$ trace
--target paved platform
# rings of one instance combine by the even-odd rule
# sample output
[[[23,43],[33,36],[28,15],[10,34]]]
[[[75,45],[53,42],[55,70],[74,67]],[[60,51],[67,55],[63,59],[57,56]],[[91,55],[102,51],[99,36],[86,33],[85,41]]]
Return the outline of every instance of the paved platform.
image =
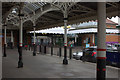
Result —
[[[3,57],[3,69],[2,67],[3,73],[3,78],[96,78],[96,64],[94,63],[84,62],[86,63],[79,61],[81,60],[69,60],[69,64],[68,65],[64,65],[62,64],[63,58],[60,58],[56,56],[50,56],[50,54],[45,55],[39,54],[36,55],[38,56],[32,56],[32,52],[30,51],[23,50],[23,59],[24,67],[22,68],[17,68],[18,56],[18,54],[17,49],[7,49],[7,57]],[[109,66],[108,65],[106,74],[107,78],[118,78],[118,70],[119,72],[118,68],[113,67]]]

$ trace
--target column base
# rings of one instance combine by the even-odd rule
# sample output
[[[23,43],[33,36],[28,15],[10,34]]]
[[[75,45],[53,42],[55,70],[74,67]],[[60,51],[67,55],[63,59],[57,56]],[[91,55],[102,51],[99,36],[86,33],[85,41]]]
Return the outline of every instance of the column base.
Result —
[[[13,42],[11,42],[11,49],[13,49]]]
[[[36,56],[36,45],[34,44],[33,56]]]
[[[67,46],[64,46],[64,55],[63,64],[66,65],[68,64],[67,55]]]
[[[59,49],[59,57],[61,57],[61,46]]]
[[[33,52],[33,56],[36,56],[36,54],[37,53]]]
[[[53,56],[53,46],[51,46],[51,56]]]
[[[7,57],[6,53],[5,55],[4,53],[3,57]]]
[[[106,59],[97,59],[97,80],[105,80],[106,76]]]
[[[41,53],[41,45],[39,45],[39,53]]]
[[[70,46],[69,58],[72,59],[72,48]]]
[[[46,54],[46,46],[44,46],[44,54]]]
[[[22,47],[19,46],[18,50],[19,54],[19,59],[18,64],[18,68],[22,68],[23,67],[22,56]]]
[[[67,59],[63,59],[63,64],[66,65],[68,64],[68,60]]]
[[[18,61],[18,68],[23,68],[23,62],[22,61]]]

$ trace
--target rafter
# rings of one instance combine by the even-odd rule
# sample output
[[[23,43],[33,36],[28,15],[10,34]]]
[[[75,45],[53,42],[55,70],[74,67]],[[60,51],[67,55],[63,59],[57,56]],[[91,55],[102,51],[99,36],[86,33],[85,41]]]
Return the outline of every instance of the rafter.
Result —
[[[96,10],[90,8],[79,4],[80,5],[76,5],[84,9],[90,10],[92,12],[96,12]]]
[[[42,18],[48,20],[57,21],[53,19],[46,15],[42,16]]]
[[[118,8],[118,4],[116,3],[110,2],[106,3],[116,8]]]
[[[62,2],[53,2],[50,4],[58,8],[64,13],[67,11],[68,13],[69,11],[74,4],[75,6],[75,3],[71,2],[64,2],[66,3]]]
[[[56,18],[57,19],[61,19],[62,17],[55,14],[50,13],[46,13],[45,15]]]

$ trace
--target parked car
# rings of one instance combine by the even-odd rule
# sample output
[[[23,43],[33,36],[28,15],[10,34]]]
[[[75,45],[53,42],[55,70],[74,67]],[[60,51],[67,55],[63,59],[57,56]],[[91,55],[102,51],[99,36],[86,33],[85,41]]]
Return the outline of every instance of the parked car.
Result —
[[[120,44],[116,43],[116,44],[113,45],[118,49],[120,48]]]
[[[97,46],[92,46],[83,50],[83,56],[82,61],[86,61],[95,62],[97,61],[96,56],[97,58]],[[115,47],[108,45],[107,44],[107,48],[106,46],[107,51],[116,51],[117,50],[116,47]]]
[[[106,45],[107,51],[115,51],[119,48],[116,46],[120,46],[116,44],[110,45],[112,44],[108,44]]]
[[[96,55],[97,51],[97,46],[92,46],[83,50],[83,54],[82,61],[85,61],[96,62],[97,53]]]
[[[80,52],[73,53],[73,58],[77,60],[81,60],[83,55],[83,52],[82,51]]]

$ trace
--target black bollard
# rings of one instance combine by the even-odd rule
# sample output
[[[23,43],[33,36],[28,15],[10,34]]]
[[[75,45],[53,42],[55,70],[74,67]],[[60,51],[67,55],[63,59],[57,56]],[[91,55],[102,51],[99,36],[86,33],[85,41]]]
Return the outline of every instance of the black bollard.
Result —
[[[70,49],[69,54],[69,58],[72,59],[72,47],[70,47],[69,51]]]
[[[46,54],[46,46],[44,46],[44,54]]]
[[[51,57],[53,54],[53,46],[51,46]]]
[[[34,43],[33,48],[33,56],[36,56],[36,45]]]
[[[51,56],[53,56],[53,35],[52,37],[51,48]]]
[[[41,45],[39,45],[39,53],[41,53]]]
[[[67,55],[67,46],[64,46],[64,55],[63,64],[66,65],[68,64]]]
[[[6,44],[4,44],[4,52],[3,57],[4,57],[8,56],[6,54]]]
[[[59,49],[59,57],[61,57],[61,46]]]
[[[11,49],[13,49],[13,42],[11,42]]]

